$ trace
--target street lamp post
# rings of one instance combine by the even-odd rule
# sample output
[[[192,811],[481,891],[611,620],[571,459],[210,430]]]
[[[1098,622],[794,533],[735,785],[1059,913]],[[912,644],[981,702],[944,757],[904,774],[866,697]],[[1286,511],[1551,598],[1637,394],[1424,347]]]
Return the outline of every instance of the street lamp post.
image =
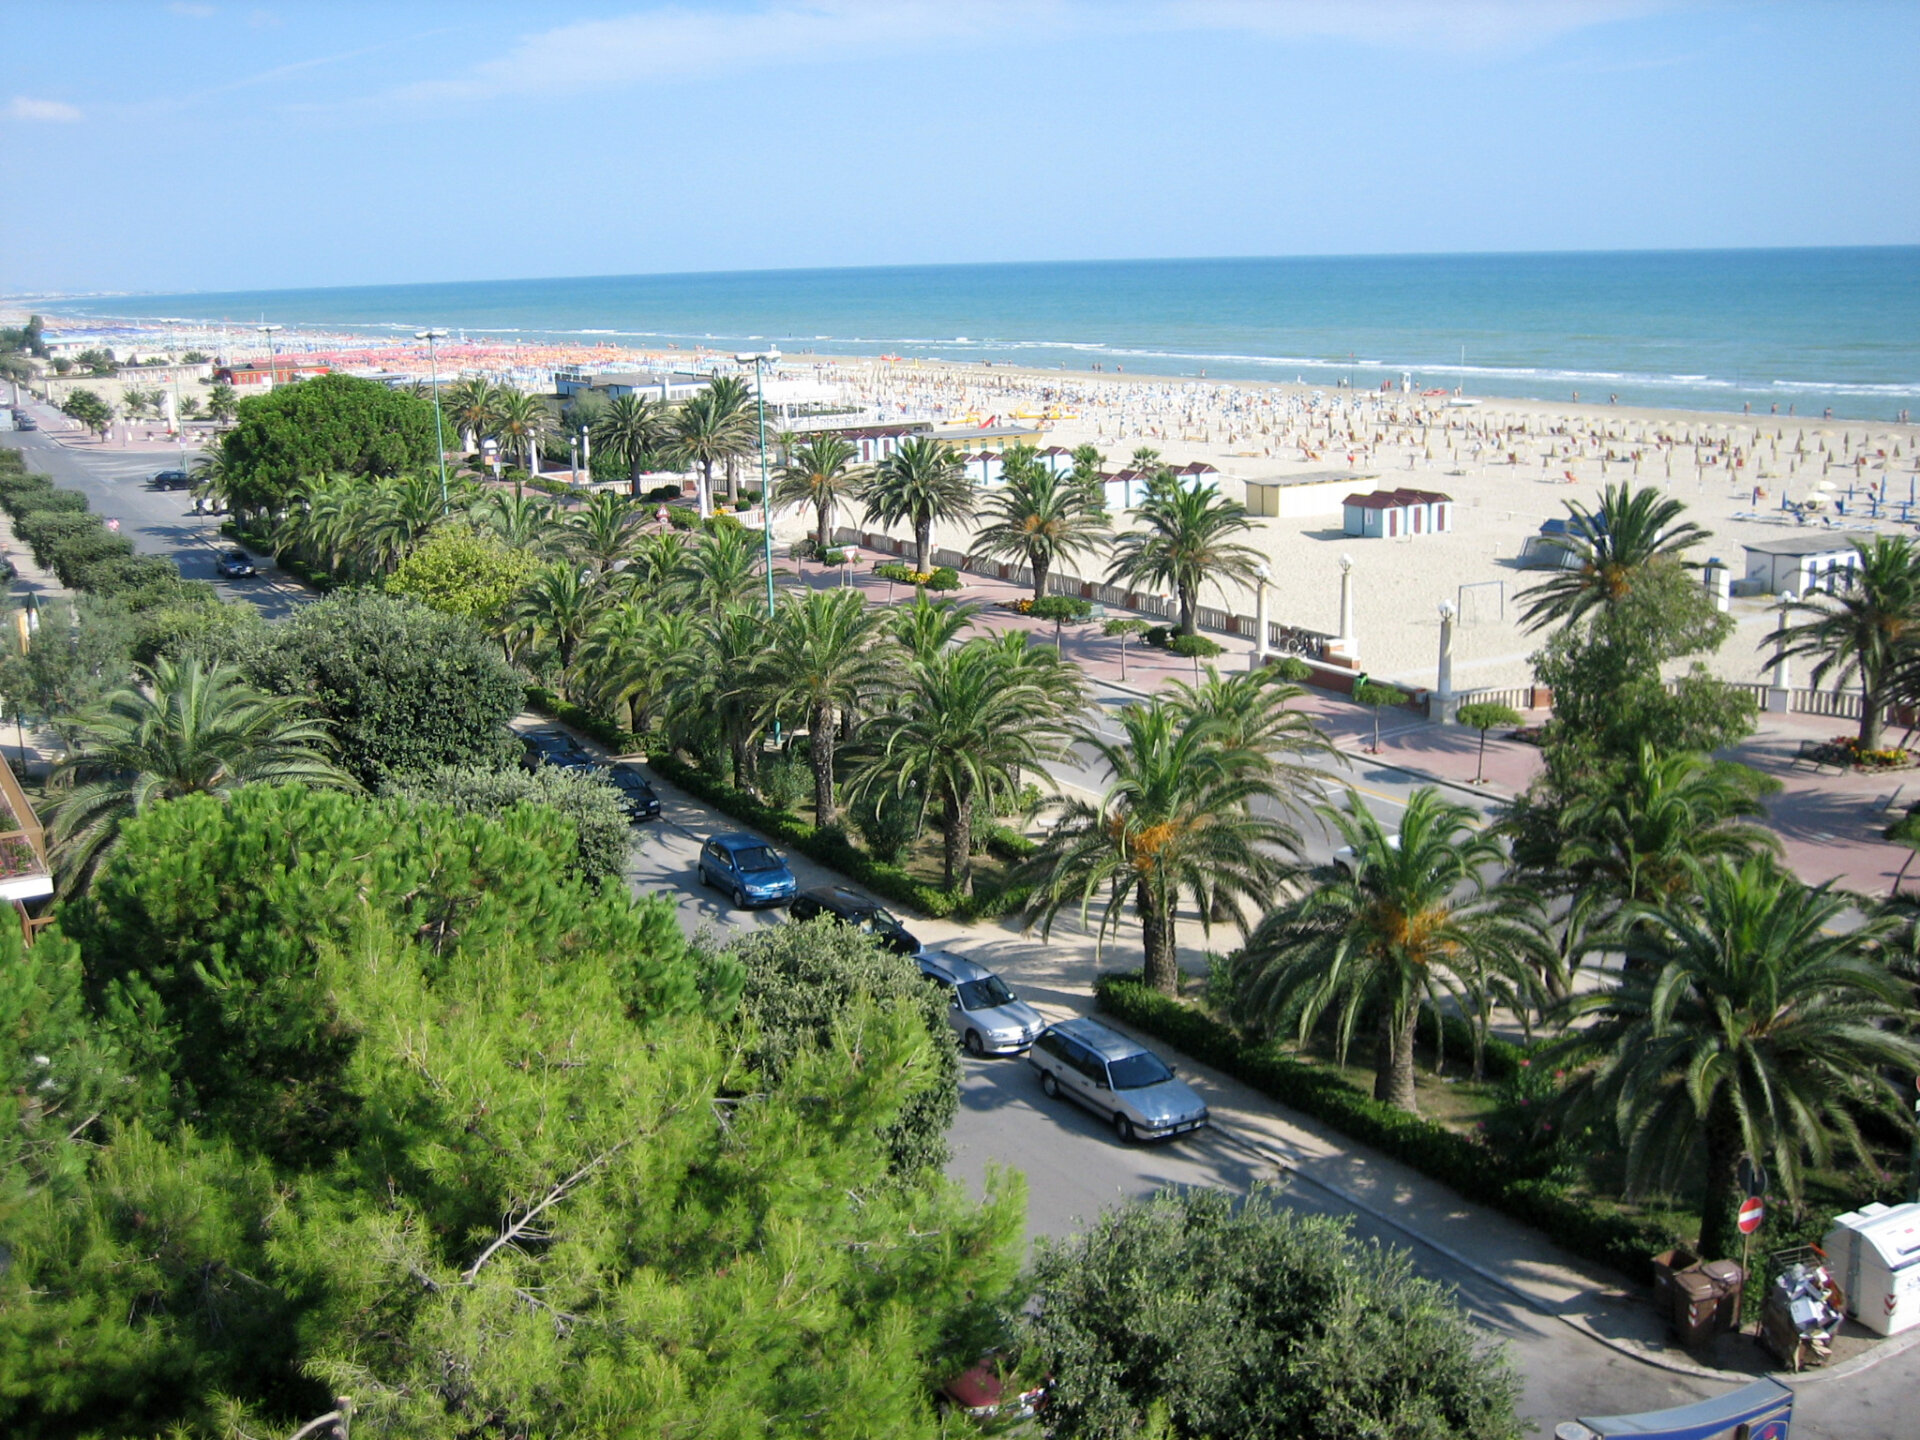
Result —
[[[736,361],[742,365],[751,363],[755,369],[759,453],[761,477],[760,502],[762,511],[767,613],[770,621],[775,614],[775,604],[768,460],[766,442],[764,392],[764,367],[780,358],[780,351],[771,351],[736,354]]]
[[[256,327],[266,338],[269,349],[269,389],[277,387],[277,355],[273,338],[275,333],[285,328],[282,324],[262,324]]]
[[[1272,577],[1271,567],[1263,560],[1255,564],[1255,582],[1256,590],[1254,647],[1251,658],[1251,669],[1258,670],[1266,663],[1269,641],[1268,587]]]
[[[429,343],[430,368],[436,423],[436,436],[439,472],[443,503],[443,514],[448,513],[450,509],[440,392],[437,377],[437,339],[446,337],[448,332],[443,329],[430,328],[415,332],[415,339],[424,339]]]
[[[1338,642],[1344,655],[1350,660],[1357,660],[1358,650],[1354,621],[1351,578],[1354,562],[1351,556],[1344,553],[1338,557],[1341,576],[1339,629]]]

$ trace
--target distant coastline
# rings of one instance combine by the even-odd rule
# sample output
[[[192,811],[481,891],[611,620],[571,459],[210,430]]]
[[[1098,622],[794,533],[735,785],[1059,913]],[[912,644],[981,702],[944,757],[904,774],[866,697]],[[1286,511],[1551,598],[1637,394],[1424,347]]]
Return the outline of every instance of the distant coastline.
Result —
[[[430,323],[491,340],[725,351],[776,344],[786,353],[1017,365],[1035,370],[1285,382],[1369,390],[1410,375],[1415,387],[1509,400],[1759,415],[1821,415],[1885,423],[1920,404],[1920,246],[1857,249],[1100,262],[604,277],[48,301],[45,310],[79,323],[181,321],[246,329],[263,317],[293,328],[392,341]]]

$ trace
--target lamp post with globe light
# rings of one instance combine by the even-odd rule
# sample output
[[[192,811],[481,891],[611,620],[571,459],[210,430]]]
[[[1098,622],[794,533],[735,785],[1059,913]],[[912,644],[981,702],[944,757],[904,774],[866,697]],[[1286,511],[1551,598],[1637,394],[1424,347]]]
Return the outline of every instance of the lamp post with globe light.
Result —
[[[740,353],[735,356],[736,362],[742,365],[752,364],[755,372],[759,455],[761,476],[760,503],[762,512],[767,614],[771,621],[775,612],[774,575],[768,459],[766,441],[764,393],[764,370],[766,365],[778,361],[781,352],[775,350],[760,352]]]
[[[415,332],[415,339],[425,339],[429,345],[431,382],[435,409],[437,452],[439,460],[439,472],[444,514],[450,510],[446,464],[440,389],[437,377],[437,354],[436,343],[439,338],[445,338],[448,333],[445,329],[429,328]]]

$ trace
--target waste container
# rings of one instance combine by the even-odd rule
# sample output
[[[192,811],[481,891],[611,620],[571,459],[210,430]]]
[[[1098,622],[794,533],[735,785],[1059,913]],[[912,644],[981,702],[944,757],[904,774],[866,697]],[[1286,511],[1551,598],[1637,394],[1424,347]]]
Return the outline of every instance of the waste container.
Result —
[[[1730,1260],[1715,1260],[1701,1263],[1700,1269],[1715,1285],[1719,1295],[1719,1303],[1716,1315],[1716,1332],[1731,1332],[1740,1329],[1741,1310],[1746,1274],[1742,1266]]]
[[[1674,1313],[1675,1301],[1673,1279],[1675,1273],[1692,1268],[1699,1263],[1697,1257],[1685,1249],[1677,1247],[1656,1255],[1652,1258],[1654,1277],[1654,1304],[1656,1313],[1671,1317]]]
[[[1673,1326],[1683,1345],[1692,1348],[1709,1343],[1717,1333],[1722,1294],[1720,1286],[1698,1266],[1674,1272],[1672,1279],[1674,1302],[1671,1318]]]
[[[1890,1336],[1920,1325],[1920,1203],[1891,1206],[1874,1203],[1838,1217],[1823,1246],[1850,1302],[1846,1312],[1879,1335]]]

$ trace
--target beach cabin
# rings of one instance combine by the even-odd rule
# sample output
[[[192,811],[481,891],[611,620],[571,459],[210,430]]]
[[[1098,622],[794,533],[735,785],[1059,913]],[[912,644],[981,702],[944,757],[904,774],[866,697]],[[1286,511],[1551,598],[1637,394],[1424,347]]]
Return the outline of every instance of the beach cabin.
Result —
[[[1290,475],[1255,479],[1246,481],[1248,513],[1257,516],[1280,518],[1298,518],[1341,514],[1344,501],[1360,486],[1377,484],[1379,476],[1338,469],[1308,471]]]
[[[999,452],[1016,445],[1036,447],[1045,436],[1041,427],[1024,424],[1016,425],[989,425],[984,427],[949,430],[932,430],[931,435],[950,449],[966,453],[981,451]]]
[[[1117,472],[1102,472],[1099,477],[1105,506],[1111,513],[1133,508],[1144,499],[1148,485],[1156,471],[1128,469]],[[1184,466],[1170,467],[1176,483],[1190,490],[1217,483],[1221,474],[1216,468],[1203,462],[1192,462]]]
[[[1342,502],[1344,534],[1365,538],[1394,538],[1452,531],[1452,497],[1441,493],[1405,488],[1348,494]]]
[[[1788,591],[1797,597],[1818,589],[1831,593],[1851,586],[1853,571],[1859,567],[1860,556],[1853,542],[1868,543],[1874,537],[1863,533],[1822,532],[1787,535],[1779,539],[1745,545],[1746,567],[1741,593],[1772,596]]]
[[[890,457],[906,440],[932,433],[933,426],[928,420],[880,424],[857,424],[851,425],[817,424],[795,429],[793,440],[800,446],[816,438],[831,436],[842,439],[854,447],[859,465],[874,465]],[[782,463],[790,456],[784,448],[781,453]]]

